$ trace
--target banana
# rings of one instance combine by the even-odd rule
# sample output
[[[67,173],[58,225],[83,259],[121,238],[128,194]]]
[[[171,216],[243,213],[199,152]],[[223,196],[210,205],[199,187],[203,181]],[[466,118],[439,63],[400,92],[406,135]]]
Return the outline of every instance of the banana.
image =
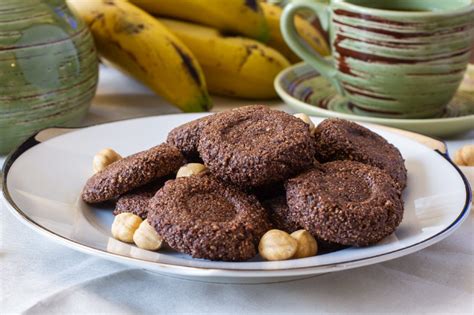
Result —
[[[269,39],[269,31],[261,8],[259,4],[260,0],[130,0],[131,2],[149,12],[161,16],[180,19],[213,27],[225,32],[239,34],[265,42]]]
[[[216,94],[237,97],[257,99],[264,99],[276,97],[276,93],[273,86],[273,80],[278,73],[289,65],[288,61],[277,51],[255,40],[239,37],[224,37],[217,29],[185,22],[160,18],[159,20],[186,44],[194,54],[201,65],[203,69],[210,92]]]
[[[145,12],[124,0],[68,0],[68,4],[84,19],[89,26],[93,35],[99,53],[115,66],[142,82],[171,103],[177,106],[186,112],[206,111],[210,109],[211,103],[206,87],[205,79],[200,66],[191,52],[182,42],[157,20]]]
[[[282,36],[280,29],[280,19],[282,11],[281,7],[273,4],[261,2],[260,5],[263,11],[270,30],[270,38],[267,45],[274,48],[282,53],[290,62],[295,63],[301,61],[301,60],[287,45]],[[295,17],[295,25],[298,32],[305,42],[309,44],[313,49],[323,56],[330,55],[330,50],[324,36],[308,21],[301,17]]]

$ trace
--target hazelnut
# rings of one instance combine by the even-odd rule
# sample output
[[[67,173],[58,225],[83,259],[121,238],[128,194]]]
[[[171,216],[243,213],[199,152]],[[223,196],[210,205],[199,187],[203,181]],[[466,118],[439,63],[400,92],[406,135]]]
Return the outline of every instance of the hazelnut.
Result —
[[[465,166],[474,166],[474,144],[469,144],[471,145],[466,145],[461,148],[460,150],[460,154],[464,163]]]
[[[308,231],[304,230],[299,230],[291,233],[291,237],[297,240],[298,246],[295,254],[292,258],[301,258],[315,256],[318,250],[318,246],[315,239]]]
[[[113,150],[109,148],[107,148],[102,150],[95,155],[93,159],[93,169],[94,173],[96,173],[104,169],[109,165],[116,161],[117,161],[123,158],[119,154]]]
[[[453,157],[453,162],[458,165],[461,166],[465,166],[465,163],[461,154],[461,149],[460,149],[456,151]]]
[[[133,240],[136,245],[140,248],[148,250],[157,250],[162,247],[163,239],[156,231],[148,222],[146,219],[140,225],[133,235]]]
[[[314,124],[311,120],[309,116],[303,113],[298,113],[293,116],[296,117],[300,119],[308,125],[310,130],[311,134],[314,134],[315,130],[316,129]]]
[[[454,163],[460,166],[474,166],[474,145],[466,145],[461,148],[455,152],[453,159]]]
[[[112,236],[116,239],[124,242],[131,243],[133,242],[133,235],[138,228],[142,222],[142,219],[138,216],[134,214],[124,212],[126,213],[121,213],[116,216],[112,225],[111,230]]]
[[[290,259],[295,254],[297,250],[298,244],[297,240],[293,238],[287,233],[283,231],[274,229],[268,231],[264,234],[260,240],[258,248],[260,254],[264,259],[273,261]]]
[[[176,178],[183,177],[189,177],[203,172],[207,169],[206,166],[200,163],[188,163],[180,168],[177,173]]]

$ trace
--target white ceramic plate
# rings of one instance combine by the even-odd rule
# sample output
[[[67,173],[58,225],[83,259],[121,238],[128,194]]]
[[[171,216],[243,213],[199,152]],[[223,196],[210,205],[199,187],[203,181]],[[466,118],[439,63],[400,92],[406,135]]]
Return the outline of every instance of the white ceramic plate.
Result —
[[[405,211],[403,222],[394,234],[376,245],[365,248],[350,248],[309,258],[275,262],[261,261],[258,257],[249,262],[216,262],[198,259],[168,250],[157,252],[147,251],[113,239],[109,231],[113,218],[111,210],[91,207],[80,200],[80,192],[85,182],[92,174],[91,162],[95,153],[106,147],[112,147],[124,156],[146,149],[164,141],[168,132],[175,126],[202,116],[202,114],[182,114],[143,118],[110,123],[66,132],[59,136],[55,135],[57,129],[46,130],[29,139],[8,158],[4,166],[3,192],[9,208],[16,217],[39,233],[72,248],[94,255],[143,268],[160,273],[206,281],[235,282],[269,282],[347,269],[381,262],[415,252],[448,236],[461,224],[468,214],[470,206],[470,188],[458,169],[451,163],[447,157],[403,136],[375,127],[370,127],[399,148],[406,161],[408,172],[408,187],[404,193]],[[313,118],[317,124],[321,119]]]

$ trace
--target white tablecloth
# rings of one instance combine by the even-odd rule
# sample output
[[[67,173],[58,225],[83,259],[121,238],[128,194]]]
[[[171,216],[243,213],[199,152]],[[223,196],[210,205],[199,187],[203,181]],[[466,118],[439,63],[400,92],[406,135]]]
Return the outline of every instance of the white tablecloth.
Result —
[[[303,280],[276,284],[246,285],[213,284],[183,280],[158,275],[83,254],[57,244],[37,234],[16,220],[3,205],[0,214],[0,314],[19,313],[43,314],[66,313],[101,313],[118,314],[155,313],[160,314],[193,313],[214,314],[237,313],[271,314],[284,313],[294,314],[313,313],[428,313],[474,314],[474,214],[470,216],[460,229],[447,239],[417,253],[387,262],[367,267],[324,275]],[[179,112],[174,108],[165,104],[157,97],[135,82],[110,69],[102,69],[99,89],[86,124],[133,117]],[[466,143],[474,141],[474,131],[460,138],[449,140],[448,145],[451,151]],[[216,110],[246,103],[215,98]],[[286,107],[278,101],[277,106]]]

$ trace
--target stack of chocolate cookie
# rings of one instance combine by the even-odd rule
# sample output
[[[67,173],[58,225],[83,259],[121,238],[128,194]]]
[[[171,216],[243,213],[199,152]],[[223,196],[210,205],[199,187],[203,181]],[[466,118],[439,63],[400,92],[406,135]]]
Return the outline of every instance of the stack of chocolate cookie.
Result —
[[[248,106],[204,117],[175,128],[170,132],[166,143],[116,162],[89,179],[83,191],[83,200],[90,203],[117,200],[115,213],[132,212],[147,220],[173,249],[196,257],[214,260],[237,261],[248,260],[256,255],[258,243],[262,235],[273,227],[289,232],[302,228],[308,230],[322,243],[353,246],[363,246],[375,243],[393,232],[402,220],[403,210],[401,191],[406,185],[406,171],[400,152],[384,139],[365,128],[347,121],[334,119],[323,121],[313,133],[305,122],[291,115],[262,106]],[[207,172],[189,177],[170,179],[185,162],[202,162],[207,168]]]

